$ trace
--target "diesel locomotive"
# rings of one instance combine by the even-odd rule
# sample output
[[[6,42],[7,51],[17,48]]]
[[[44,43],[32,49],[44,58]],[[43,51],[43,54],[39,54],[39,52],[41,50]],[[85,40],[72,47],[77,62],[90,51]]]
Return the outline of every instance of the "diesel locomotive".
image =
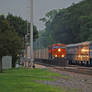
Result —
[[[34,52],[34,58],[39,59],[48,59],[46,60],[51,59],[56,59],[60,58],[58,59],[63,58],[66,56],[66,45],[64,44],[59,44],[61,43],[57,44],[54,44],[50,46],[47,47],[49,48],[45,48],[39,49],[35,51]]]
[[[47,59],[53,59],[60,58],[64,58],[66,55],[66,45],[64,44],[57,43],[59,44],[54,44],[48,47],[49,54],[49,58]]]
[[[65,60],[66,58],[66,45],[64,44],[57,43],[59,44],[54,44],[50,46],[47,47],[49,48],[45,48],[39,49],[34,51],[34,54],[35,62],[46,63],[52,64],[53,65],[66,66],[67,65],[67,61]]]

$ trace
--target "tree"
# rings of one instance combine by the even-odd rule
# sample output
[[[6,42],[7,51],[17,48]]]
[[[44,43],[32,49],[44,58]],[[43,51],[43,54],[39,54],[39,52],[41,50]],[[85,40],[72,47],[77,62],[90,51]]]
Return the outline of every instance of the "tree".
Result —
[[[12,14],[8,14],[5,18],[4,15],[1,15],[0,18],[0,51],[1,49],[0,54],[1,57],[5,55],[11,55],[13,57],[13,61],[12,63],[14,64],[12,64],[14,68],[16,62],[17,56],[17,55],[21,53],[21,49],[24,49],[25,39],[24,40],[26,33],[27,35],[27,28],[29,33],[30,24],[29,22],[24,20],[20,17],[14,16]],[[37,37],[38,39],[38,31],[36,27],[37,26],[33,26],[33,29],[34,41]]]
[[[44,22],[46,27],[43,32],[40,32],[40,34],[41,38],[44,38],[40,40],[42,41],[41,42],[43,46],[43,47],[47,47],[49,43],[49,45],[50,45],[54,43],[55,43],[55,41],[53,37],[54,37],[53,34],[52,24],[53,20],[58,12],[60,11],[58,10],[54,10],[56,9],[52,10],[46,13],[45,18],[41,18],[40,21]],[[47,41],[44,41],[45,40]]]
[[[40,19],[44,22],[45,22],[45,27],[47,27],[43,30],[46,30],[42,33],[44,34],[42,35],[47,34],[48,39],[52,39],[51,38],[55,41],[53,42],[58,42],[67,44],[76,43],[84,41],[91,41],[92,39],[92,11],[91,13],[92,9],[92,0],[82,0],[82,1],[76,4],[72,4],[70,7],[63,9],[59,9],[57,13],[49,12],[46,14],[45,18]]]
[[[2,15],[0,17],[0,73],[2,70],[2,56],[10,55],[14,57],[13,58],[17,56],[17,55],[21,53],[21,50],[23,46],[23,41],[22,40],[12,26],[11,27],[7,19]],[[12,62],[15,63],[15,61]]]
[[[30,23],[28,21],[24,20],[20,17],[16,16],[13,16],[13,15],[9,13],[7,17],[7,21],[8,20],[10,24],[15,30],[19,35],[20,36],[24,39],[24,38],[27,33],[27,31],[30,33],[29,31],[30,31]],[[38,31],[36,26],[34,24],[33,29],[33,31],[34,39],[38,38]],[[28,30],[27,30],[27,29],[28,29]]]
[[[7,16],[7,20],[8,20],[10,24],[15,30],[19,35],[19,36],[24,37],[27,32],[27,21],[23,20],[22,18],[17,16],[13,16],[13,15],[9,13]]]

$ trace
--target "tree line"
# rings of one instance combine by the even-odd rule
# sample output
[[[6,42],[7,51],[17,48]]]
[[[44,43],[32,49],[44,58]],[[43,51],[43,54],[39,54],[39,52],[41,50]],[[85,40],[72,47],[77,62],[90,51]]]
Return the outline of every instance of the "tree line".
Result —
[[[49,39],[47,39],[49,43],[47,43],[48,44],[59,43],[63,43],[68,44],[81,42],[86,41],[92,41],[92,0],[82,0],[82,1],[76,4],[73,3],[70,7],[62,9],[55,10],[55,9],[48,12],[45,16],[45,17],[40,19],[41,21],[45,23],[45,29],[40,32],[41,37],[45,37],[44,36],[48,38]],[[46,43],[46,42],[44,43],[44,41],[43,40],[43,45],[43,46],[47,46],[45,45],[44,44],[47,44]]]

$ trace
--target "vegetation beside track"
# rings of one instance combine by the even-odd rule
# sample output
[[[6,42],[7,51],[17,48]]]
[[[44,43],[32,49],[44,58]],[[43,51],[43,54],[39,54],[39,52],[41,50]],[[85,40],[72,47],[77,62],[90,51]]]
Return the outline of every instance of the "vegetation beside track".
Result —
[[[56,76],[57,78],[55,79],[58,79],[59,76],[59,78],[63,78],[65,77],[61,75],[53,72],[48,71],[50,70],[44,69],[24,69],[26,68],[22,69],[22,68],[20,69],[14,69],[6,70],[2,73],[0,73],[0,91],[3,92],[70,92],[68,91],[63,91],[66,90],[61,87],[57,86],[55,86],[51,85],[38,82],[36,81],[54,81]],[[69,91],[72,92],[77,92],[73,90],[74,91]]]

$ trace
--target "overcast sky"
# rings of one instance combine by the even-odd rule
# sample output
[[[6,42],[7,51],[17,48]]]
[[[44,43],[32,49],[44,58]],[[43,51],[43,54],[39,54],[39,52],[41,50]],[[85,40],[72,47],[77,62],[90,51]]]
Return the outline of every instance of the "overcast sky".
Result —
[[[45,14],[49,11],[53,9],[58,9],[62,8],[60,9],[68,7],[73,3],[77,3],[82,0],[34,0],[34,24],[39,28],[37,29],[42,29],[43,27],[42,21],[41,23],[39,20],[40,18],[44,17]],[[28,19],[30,19],[29,15],[30,17],[30,0],[0,0],[0,14],[7,14],[8,12],[13,14],[14,15],[20,16],[24,19],[30,20]]]

